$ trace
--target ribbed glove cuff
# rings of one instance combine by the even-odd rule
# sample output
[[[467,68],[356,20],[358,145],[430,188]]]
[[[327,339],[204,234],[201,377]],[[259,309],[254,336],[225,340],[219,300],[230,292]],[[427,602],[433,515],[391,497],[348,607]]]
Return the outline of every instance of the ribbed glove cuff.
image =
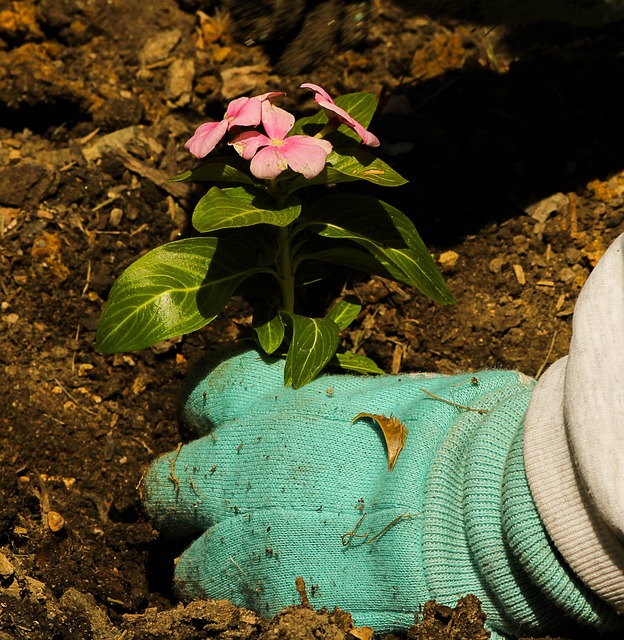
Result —
[[[488,413],[465,412],[448,433],[434,460],[426,490],[423,544],[426,577],[431,593],[440,602],[451,605],[458,597],[458,584],[466,591],[477,594],[488,612],[488,627],[501,634],[523,634],[528,629],[561,631],[564,617],[604,630],[621,629],[621,618],[576,579],[548,538],[536,509],[525,477],[522,445],[524,417],[530,396],[530,387],[523,383],[488,394],[480,400],[480,407]]]

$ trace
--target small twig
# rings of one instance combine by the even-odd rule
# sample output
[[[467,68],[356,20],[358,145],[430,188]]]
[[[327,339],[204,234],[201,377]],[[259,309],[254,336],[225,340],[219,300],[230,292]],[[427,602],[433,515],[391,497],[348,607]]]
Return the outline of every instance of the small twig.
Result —
[[[75,370],[75,363],[77,350],[75,349],[74,348],[72,355],[71,366],[71,370],[73,374]],[[80,333],[80,324],[78,324],[76,330],[74,340],[77,344]],[[91,263],[89,261],[89,267]]]
[[[171,66],[172,62],[176,60],[176,56],[171,56],[167,58],[162,60],[161,60],[145,65],[145,70],[154,70],[156,69]]]
[[[572,238],[576,238],[578,234],[577,221],[577,217],[576,194],[573,192],[568,193],[569,203],[568,209],[570,217],[570,234]]]
[[[99,415],[97,413],[90,410],[82,406],[73,395],[69,393],[69,392],[58,379],[55,378],[54,380],[59,387],[67,396],[78,408],[91,415],[95,416]]]
[[[87,269],[86,280],[80,297],[84,297],[88,291],[91,280],[92,268],[92,264],[90,260],[89,259],[87,265]]]
[[[366,517],[367,513],[365,511],[358,521],[353,529],[347,533],[342,535],[341,538],[343,546],[348,546],[351,542],[353,538],[367,538],[369,534],[368,532],[364,534],[357,534],[356,532],[365,517]]]
[[[308,597],[304,579],[300,576],[297,576],[295,582],[296,590],[298,591],[300,598],[301,605],[305,607],[312,608]]]
[[[175,463],[182,447],[182,442],[178,443],[178,444],[173,457],[168,459],[170,463],[170,473],[168,479],[174,484],[174,488],[175,492],[178,492],[180,484],[179,480],[175,474]]]
[[[144,231],[149,228],[149,226],[146,222],[137,228],[130,232],[129,234],[131,237],[136,235]]]
[[[497,59],[493,44],[490,38],[490,36],[496,27],[497,26],[493,26],[484,31],[483,39],[484,41],[486,54],[494,69],[499,75],[503,72],[499,63]]]
[[[118,194],[116,194],[112,196],[101,202],[90,210],[92,213],[96,212],[106,206],[112,203],[121,196]]]
[[[418,513],[413,514],[402,514],[398,516],[387,525],[380,531],[374,535],[374,536],[367,540],[365,544],[370,544],[382,535],[401,520],[403,519],[416,517],[422,514]]]
[[[50,510],[50,504],[48,492],[43,479],[40,473],[35,469],[33,469],[33,472],[37,481],[38,486],[38,490],[33,486],[33,492],[39,500],[43,519],[45,516]]]
[[[240,564],[235,561],[233,557],[230,557],[229,559],[244,575],[248,575],[247,574],[240,565]]]
[[[98,126],[97,128],[79,140],[79,144],[85,145],[87,143],[92,139],[99,133],[100,129]]]
[[[193,477],[191,476],[189,480],[189,483],[191,488],[196,495],[201,498],[201,496],[195,485]]]
[[[135,488],[135,490],[139,492],[139,496],[142,500],[143,496],[143,489],[142,491],[143,482],[147,472],[147,468],[142,473],[140,478]]]
[[[482,414],[490,412],[488,409],[483,409],[475,408],[463,405],[457,403],[441,397],[434,394],[430,392],[423,388],[420,388],[419,390],[431,397],[435,399],[462,410],[470,411]]]
[[[545,358],[538,370],[535,376],[536,381],[540,377],[544,370],[552,353],[555,343],[556,338],[557,336],[558,330],[555,330],[552,338],[551,343]]]
[[[61,425],[65,426],[66,424],[65,422],[47,413],[43,412],[42,411],[42,415],[56,422]]]
[[[402,519],[411,518],[421,515],[420,513],[410,514],[402,514],[398,516],[382,529],[371,537],[369,539],[370,531],[363,534],[356,534],[357,530],[365,517],[366,517],[367,513],[363,513],[353,529],[347,533],[342,535],[341,538],[343,546],[348,546],[354,538],[360,538],[366,540],[365,544],[371,544]]]

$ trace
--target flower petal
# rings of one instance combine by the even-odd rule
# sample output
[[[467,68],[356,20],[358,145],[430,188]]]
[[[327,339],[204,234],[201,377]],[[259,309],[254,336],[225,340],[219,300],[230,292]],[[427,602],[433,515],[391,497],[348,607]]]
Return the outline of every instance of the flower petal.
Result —
[[[224,120],[219,122],[213,122],[205,123],[199,126],[191,138],[185,143],[185,147],[197,158],[202,158],[210,153],[224,136],[228,128],[228,122]]]
[[[379,139],[365,128],[358,122],[352,119],[354,124],[350,125],[346,122],[344,123],[351,127],[361,138],[365,145],[373,147],[376,147],[380,145]]]
[[[246,160],[253,158],[260,148],[271,144],[271,140],[265,135],[257,131],[245,131],[232,140],[229,144],[233,146],[239,155]]]
[[[273,105],[268,101],[262,102],[262,123],[269,138],[273,140],[283,140],[288,133],[293,127],[295,120],[294,116],[288,112],[280,108]]]
[[[229,122],[229,127],[236,126],[257,126],[261,120],[261,107],[262,101],[256,98],[241,97],[231,102],[228,106],[225,117]]]
[[[308,179],[315,177],[322,171],[326,164],[327,158],[332,149],[332,145],[329,141],[315,138],[303,135],[295,135],[285,139],[283,144],[279,148],[282,155],[286,158],[291,169],[302,174]]]
[[[333,103],[333,101],[327,92],[323,88],[318,85],[311,83],[305,83],[299,86],[302,88],[306,88],[311,90],[320,95],[322,98],[331,103]]]
[[[270,145],[260,150],[252,159],[250,165],[250,171],[256,177],[262,179],[274,179],[288,167],[288,162],[281,152],[281,148],[273,145]]]
[[[274,91],[272,92],[268,92],[255,97],[262,101],[269,100],[270,100],[274,97],[284,95],[286,95],[285,92],[278,91]]]
[[[316,93],[315,102],[325,110],[329,118],[336,117],[344,124],[354,130],[362,139],[365,145],[375,147],[380,145],[380,141],[375,135],[371,133],[344,110],[338,106],[324,89],[317,85],[310,83],[305,83],[300,87],[310,89]]]

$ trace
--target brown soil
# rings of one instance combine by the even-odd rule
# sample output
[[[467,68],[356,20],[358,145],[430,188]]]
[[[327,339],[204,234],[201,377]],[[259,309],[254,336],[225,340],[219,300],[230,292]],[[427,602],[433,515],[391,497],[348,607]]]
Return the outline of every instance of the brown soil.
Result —
[[[534,376],[567,350],[574,301],[590,270],[611,240],[624,230],[624,161],[622,24],[591,31],[549,24],[511,31],[462,22],[447,16],[416,16],[395,0],[373,0],[364,22],[345,9],[340,27],[300,33],[296,24],[277,42],[256,24],[244,25],[254,37],[240,39],[241,25],[197,0],[4,1],[0,3],[0,356],[1,368],[0,637],[41,639],[354,637],[349,614],[297,607],[268,622],[224,602],[177,603],[170,591],[172,558],[180,551],[159,538],[142,511],[136,486],[151,460],[177,443],[176,398],[189,362],[236,340],[239,324],[248,322],[248,307],[235,299],[221,318],[196,334],[136,353],[104,357],[94,350],[95,327],[112,282],[130,262],[149,249],[186,232],[197,190],[166,179],[194,164],[182,145],[199,122],[222,115],[226,102],[240,94],[286,89],[288,107],[307,113],[311,102],[297,87],[303,81],[317,82],[334,94],[368,89],[382,98],[405,95],[414,111],[402,116],[379,114],[371,128],[385,141],[385,152],[412,151],[384,158],[410,179],[409,186],[382,195],[411,215],[441,265],[458,303],[441,308],[414,292],[379,279],[349,278],[366,307],[345,340],[391,371],[416,370],[451,372],[489,367],[516,368]],[[455,611],[428,605],[409,638],[484,638],[478,605],[468,597]]]

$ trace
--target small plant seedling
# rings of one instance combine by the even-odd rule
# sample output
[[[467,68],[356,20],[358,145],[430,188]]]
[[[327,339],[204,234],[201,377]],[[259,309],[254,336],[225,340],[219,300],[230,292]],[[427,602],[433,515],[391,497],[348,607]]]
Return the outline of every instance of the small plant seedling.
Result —
[[[308,317],[298,312],[298,294],[309,284],[327,276],[326,264],[345,266],[413,286],[440,303],[454,302],[450,291],[409,217],[376,197],[312,188],[362,180],[383,187],[395,187],[407,182],[394,169],[363,147],[378,147],[379,141],[367,128],[376,108],[375,96],[365,93],[349,94],[334,100],[319,86],[308,83],[301,86],[314,92],[319,113],[296,121],[293,115],[274,104],[281,91],[231,101],[221,121],[202,124],[185,145],[195,157],[206,158],[227,134],[235,155],[212,157],[193,170],[178,175],[172,180],[215,183],[198,202],[191,219],[198,236],[177,240],[154,249],[129,266],[114,283],[98,327],[97,344],[100,352],[111,353],[146,348],[162,340],[199,330],[217,317],[233,294],[244,294],[253,305],[252,336],[264,353],[286,356],[284,384],[298,388],[313,380],[327,365],[362,373],[383,373],[370,359],[340,346],[340,332],[350,325],[362,309],[358,299],[350,294],[339,300],[324,317]]]

